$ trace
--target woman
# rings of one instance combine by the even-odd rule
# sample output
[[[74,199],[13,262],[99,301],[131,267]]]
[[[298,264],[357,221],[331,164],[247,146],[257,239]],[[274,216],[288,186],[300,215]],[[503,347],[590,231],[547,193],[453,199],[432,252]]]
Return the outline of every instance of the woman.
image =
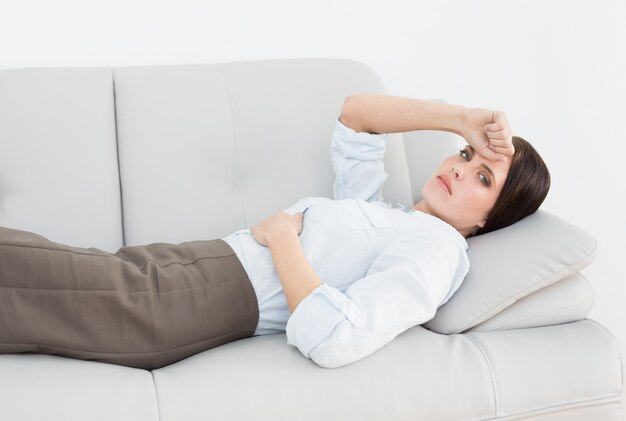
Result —
[[[550,185],[549,173],[543,161],[531,145],[520,137],[513,137],[505,113],[479,108],[471,108],[416,99],[376,95],[354,95],[345,101],[332,141],[331,154],[337,178],[334,188],[335,202],[320,199],[309,211],[309,238],[298,239],[303,230],[304,213],[278,212],[251,229],[251,233],[259,244],[268,247],[282,290],[278,293],[269,275],[263,280],[253,278],[270,259],[267,255],[255,254],[253,245],[246,246],[245,237],[234,235],[224,238],[247,264],[259,299],[261,315],[256,335],[286,330],[289,344],[297,346],[302,354],[324,367],[339,367],[367,356],[407,329],[430,319],[458,288],[469,269],[466,238],[506,227],[534,212],[544,200]],[[422,189],[423,199],[408,212],[399,213],[380,202],[382,186],[385,178],[382,161],[385,147],[385,134],[420,129],[443,130],[462,135],[469,143],[463,150],[443,161]],[[377,225],[373,230],[364,219],[360,226],[358,207]],[[345,220],[334,223],[330,219],[347,215]],[[285,296],[290,314],[286,313]]]
[[[534,212],[544,200],[550,185],[549,173],[540,157],[526,141],[512,135],[505,113],[401,97],[357,95],[347,98],[333,134],[330,154],[337,177],[333,190],[335,200],[307,197],[249,229],[240,230],[222,239],[123,247],[113,254],[94,248],[80,248],[56,243],[36,234],[0,226],[0,353],[36,352],[151,369],[162,367],[202,351],[240,338],[285,331],[289,344],[297,346],[301,353],[323,367],[340,367],[368,356],[410,327],[426,322],[458,289],[469,268],[466,238],[503,228]],[[387,134],[420,129],[447,130],[463,136],[470,144],[460,152],[444,160],[422,189],[423,199],[408,211],[393,209],[382,201],[382,186],[386,175],[382,164]]]

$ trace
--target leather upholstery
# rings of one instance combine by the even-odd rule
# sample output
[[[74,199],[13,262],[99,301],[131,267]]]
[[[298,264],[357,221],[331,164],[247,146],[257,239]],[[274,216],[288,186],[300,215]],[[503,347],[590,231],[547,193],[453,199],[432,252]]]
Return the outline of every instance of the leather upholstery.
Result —
[[[290,59],[226,63],[159,66],[11,69],[0,71],[0,225],[39,233],[51,240],[79,247],[96,247],[113,252],[121,246],[218,238],[251,225],[305,196],[332,196],[333,173],[329,158],[330,136],[345,96],[355,93],[386,93],[380,77],[363,63],[340,59]],[[616,341],[600,323],[586,318],[593,290],[573,272],[560,281],[527,295],[464,333],[440,334],[419,325],[401,334],[384,348],[355,364],[336,369],[322,369],[287,345],[284,334],[248,338],[217,347],[152,372],[107,364],[36,354],[0,355],[0,419],[23,420],[170,420],[325,419],[462,421],[479,420],[622,420],[623,363]],[[456,151],[462,138],[445,132],[422,131],[391,135],[385,158],[385,200],[410,205],[420,199],[420,187],[443,157]],[[558,314],[568,305],[573,311]]]

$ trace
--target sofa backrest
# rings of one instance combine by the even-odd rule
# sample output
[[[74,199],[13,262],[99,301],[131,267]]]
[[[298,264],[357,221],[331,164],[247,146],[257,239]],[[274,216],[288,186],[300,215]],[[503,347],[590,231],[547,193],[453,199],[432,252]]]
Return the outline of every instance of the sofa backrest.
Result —
[[[0,225],[35,232],[54,241],[80,247],[95,247],[114,253],[120,246],[165,242],[171,243],[221,237],[242,228],[248,228],[306,196],[332,196],[333,172],[330,160],[330,138],[345,97],[354,93],[386,94],[386,89],[377,74],[363,63],[342,59],[288,59],[210,64],[151,66],[15,69],[0,70]],[[422,185],[445,156],[455,152],[461,138],[448,132],[419,131],[389,136],[384,168],[389,175],[383,190],[384,200],[410,206],[420,200]]]
[[[345,97],[354,93],[387,94],[378,75],[364,63],[342,59],[287,59],[211,64],[151,66],[14,69],[0,70],[0,225],[30,231],[57,242],[78,247],[95,247],[113,253],[122,246],[221,238],[239,229],[250,227],[306,196],[333,198],[332,188],[335,177],[330,160],[330,140]],[[473,256],[473,268],[458,293],[424,326],[444,334],[471,329],[484,330],[562,323],[583,318],[592,306],[593,292],[585,278],[576,273],[583,266],[565,264],[583,251],[585,266],[593,259],[593,237],[566,227],[563,232],[576,235],[573,245],[539,268],[567,268],[554,275],[539,277],[533,271],[518,277],[497,276],[488,271],[476,279],[478,256]],[[421,199],[421,188],[444,157],[457,152],[464,140],[455,134],[439,131],[415,131],[389,135],[384,162],[388,175],[383,190],[383,200],[409,207]],[[498,239],[521,235],[520,244],[534,243],[522,226],[551,217],[540,213],[522,223],[469,240],[471,251],[480,254],[480,243],[498,249]],[[488,303],[478,299],[486,288],[490,291]],[[511,285],[500,285],[503,280],[520,278]],[[489,249],[480,259],[490,261]],[[555,309],[570,309],[555,316]],[[510,268],[505,260],[498,265]],[[529,255],[523,261],[534,262]]]

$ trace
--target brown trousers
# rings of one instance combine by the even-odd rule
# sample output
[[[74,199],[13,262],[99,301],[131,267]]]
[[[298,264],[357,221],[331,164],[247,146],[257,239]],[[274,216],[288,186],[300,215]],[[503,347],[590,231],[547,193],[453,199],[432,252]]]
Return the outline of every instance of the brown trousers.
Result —
[[[56,243],[34,233],[0,226],[0,353],[14,353],[31,352],[104,362],[150,370],[168,365],[205,350],[253,335],[259,320],[258,302],[252,285],[243,267],[231,247],[221,239],[185,242],[178,244],[160,243],[123,247],[113,254],[94,248],[78,248]]]

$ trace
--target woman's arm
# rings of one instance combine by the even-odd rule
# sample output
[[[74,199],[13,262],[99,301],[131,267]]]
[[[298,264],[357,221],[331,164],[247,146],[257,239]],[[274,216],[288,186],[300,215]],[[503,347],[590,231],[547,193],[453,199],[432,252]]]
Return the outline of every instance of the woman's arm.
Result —
[[[452,132],[462,137],[480,154],[490,160],[506,160],[506,155],[512,156],[515,150],[512,141],[512,132],[505,112],[481,108],[473,108],[419,99],[384,95],[350,95],[345,99],[339,120],[346,126],[357,132],[377,133],[392,133],[419,130],[436,130]]]
[[[251,228],[251,232],[258,243],[269,248],[274,266],[284,291],[290,312],[293,313],[300,302],[316,288],[322,284],[321,280],[312,268],[305,255],[299,237],[303,227],[303,212],[292,215],[285,212],[277,212]]]
[[[276,230],[267,236],[267,243],[279,278],[287,301],[290,313],[293,313],[300,302],[322,283],[320,278],[314,271],[307,259],[304,253],[300,240],[296,231],[292,230]]]
[[[448,104],[419,99],[384,95],[350,95],[345,99],[340,116],[340,122],[358,132],[379,133],[392,133],[419,130],[437,130],[448,131],[462,136],[461,132],[464,122],[464,113],[469,109],[465,106]]]

